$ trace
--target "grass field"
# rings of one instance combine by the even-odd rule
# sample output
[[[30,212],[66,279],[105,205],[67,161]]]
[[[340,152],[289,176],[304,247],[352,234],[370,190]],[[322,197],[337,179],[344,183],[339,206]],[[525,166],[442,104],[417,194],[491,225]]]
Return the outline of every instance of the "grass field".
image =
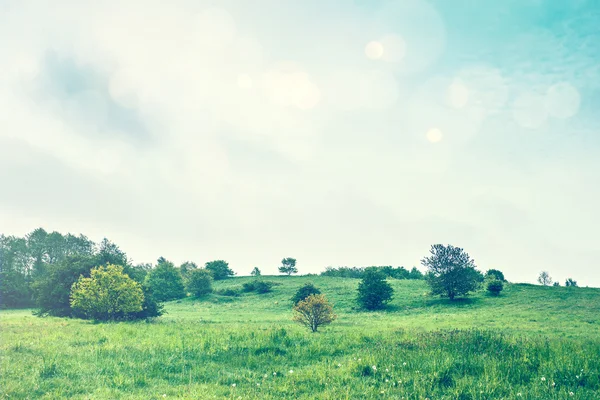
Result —
[[[368,313],[356,310],[354,300],[358,280],[313,276],[309,277],[264,277],[279,283],[272,293],[262,295],[251,293],[237,297],[211,296],[202,300],[187,299],[166,304],[167,315],[151,322],[97,324],[81,320],[33,317],[30,310],[0,311],[0,396],[4,398],[154,399],[171,398],[314,399],[600,399],[600,289],[585,288],[543,287],[521,284],[508,285],[500,297],[489,297],[483,292],[454,303],[430,297],[423,281],[391,281],[396,295],[388,310]],[[292,322],[290,298],[298,287],[310,280],[334,303],[338,320],[314,335]],[[240,286],[251,278],[236,278],[214,284],[216,289]]]

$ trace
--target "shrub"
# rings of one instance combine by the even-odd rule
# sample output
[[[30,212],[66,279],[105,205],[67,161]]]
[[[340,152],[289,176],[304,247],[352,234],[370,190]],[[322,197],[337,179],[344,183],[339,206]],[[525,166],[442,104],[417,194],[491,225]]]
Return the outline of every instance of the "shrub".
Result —
[[[261,272],[259,268],[257,267],[256,267],[252,270],[251,275],[254,276],[261,276]]]
[[[152,291],[156,300],[161,302],[184,298],[186,294],[184,289],[183,280],[180,271],[170,262],[161,257],[158,261],[156,268],[151,271],[146,277],[145,283]]]
[[[577,287],[577,281],[573,280],[572,278],[568,278],[565,282],[565,286],[570,287]]]
[[[329,324],[338,317],[333,312],[333,307],[327,300],[324,295],[321,294],[317,295],[311,295],[297,304],[294,308],[295,313],[293,320],[309,328],[313,332],[317,332],[319,326]]]
[[[187,290],[193,295],[191,296],[200,297],[212,292],[212,282],[213,280],[212,275],[209,270],[203,269],[194,269],[188,272],[188,279]]]
[[[493,279],[501,281],[506,281],[503,273],[500,271],[496,269],[490,269],[486,271],[485,276],[486,279]]]
[[[489,280],[487,284],[487,288],[488,292],[493,295],[498,296],[503,289],[504,287],[503,283],[501,280],[494,279],[490,280]]]
[[[235,272],[231,269],[226,261],[222,260],[217,260],[213,261],[205,263],[205,268],[211,272],[214,280],[222,280],[235,275]]]
[[[287,258],[282,259],[281,264],[282,264],[278,269],[280,273],[284,273],[288,275],[294,274],[298,272],[298,270],[296,267],[296,259],[289,257]]]
[[[123,272],[123,266],[108,265],[104,267],[98,267],[91,270],[91,276],[87,278],[82,276],[73,286],[71,292],[71,308],[82,311],[85,316],[98,320],[111,320],[119,318],[126,318],[129,314],[142,311],[144,297],[140,283],[136,282]]]
[[[239,297],[240,295],[240,291],[232,288],[225,288],[227,289],[222,289],[216,292],[220,295],[222,296],[235,297]]]
[[[358,287],[358,293],[357,302],[364,308],[370,310],[381,309],[392,299],[393,289],[386,280],[386,276],[381,272],[374,269],[366,269],[363,278]]]
[[[242,287],[242,291],[247,292],[251,292],[255,290],[255,285],[256,281],[251,281],[253,282],[247,282],[243,283]]]
[[[268,281],[256,281],[254,284],[254,289],[257,293],[262,294],[264,294],[272,291],[272,289],[273,283]]]
[[[298,290],[295,294],[291,299],[294,304],[295,305],[296,305],[301,301],[307,298],[308,296],[318,294],[316,295],[321,294],[321,291],[311,283],[306,283],[305,285],[298,289]]]
[[[437,295],[445,296],[452,300],[456,297],[466,295],[470,292],[476,290],[483,279],[483,275],[475,269],[474,261],[470,257],[462,248],[455,247],[451,245],[446,246],[439,244],[431,245],[430,256],[425,258],[421,261],[422,265],[428,268],[427,280],[431,288],[432,294]]]

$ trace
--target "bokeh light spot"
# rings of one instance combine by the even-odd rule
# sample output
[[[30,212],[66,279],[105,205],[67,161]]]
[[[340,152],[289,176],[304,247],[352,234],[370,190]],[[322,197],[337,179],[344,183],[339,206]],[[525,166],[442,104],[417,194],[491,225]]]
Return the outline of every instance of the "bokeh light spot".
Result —
[[[443,135],[441,130],[437,128],[433,128],[429,130],[428,130],[426,134],[426,136],[427,140],[431,143],[437,143],[441,141],[443,136]]]
[[[381,58],[384,52],[384,50],[383,46],[380,42],[376,41],[372,41],[367,44],[365,48],[365,52],[366,56],[370,59],[376,60]]]

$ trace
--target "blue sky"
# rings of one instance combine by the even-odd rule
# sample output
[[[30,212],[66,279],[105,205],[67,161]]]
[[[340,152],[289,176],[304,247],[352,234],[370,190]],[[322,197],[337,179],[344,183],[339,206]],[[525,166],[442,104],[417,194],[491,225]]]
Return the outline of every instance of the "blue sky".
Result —
[[[585,285],[598,286],[600,171],[600,4],[592,0],[429,1],[419,0],[385,1],[159,1],[51,2],[0,0],[0,233],[22,235],[41,225],[48,230],[83,232],[98,241],[105,236],[118,243],[137,262],[150,262],[162,255],[176,262],[226,259],[240,275],[258,266],[266,273],[274,273],[282,257],[296,257],[301,272],[317,272],[328,266],[417,265],[433,243],[448,243],[465,248],[482,269],[501,268],[510,280],[532,282],[543,269],[559,281],[572,277]]]

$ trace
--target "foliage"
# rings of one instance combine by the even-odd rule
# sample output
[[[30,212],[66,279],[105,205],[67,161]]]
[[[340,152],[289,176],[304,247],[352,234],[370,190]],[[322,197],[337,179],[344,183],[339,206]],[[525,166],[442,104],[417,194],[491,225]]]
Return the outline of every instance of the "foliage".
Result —
[[[186,287],[193,271],[197,270],[199,266],[195,263],[190,261],[185,261],[187,262],[182,263],[179,268],[184,284]]]
[[[544,286],[549,286],[551,285],[553,281],[548,272],[546,271],[542,271],[539,275],[537,279],[538,283],[539,283]]]
[[[333,308],[323,294],[312,294],[296,304],[294,307],[295,314],[293,320],[309,328],[313,332],[317,332],[319,326],[327,325],[334,321],[337,317],[333,312]]]
[[[325,271],[321,272],[320,276],[351,278],[362,279],[364,272],[367,268],[377,270],[389,277],[397,279],[424,279],[423,273],[414,266],[410,271],[403,267],[381,266],[373,266],[371,267],[327,267]]]
[[[141,285],[123,272],[122,266],[109,265],[92,269],[90,278],[82,277],[73,285],[70,296],[71,307],[82,312],[86,317],[103,321],[129,317],[131,313],[141,312],[144,299]]]
[[[500,293],[504,288],[504,286],[503,281],[496,279],[489,279],[487,283],[487,290],[490,294],[498,296]]]
[[[214,280],[222,280],[235,275],[235,272],[231,269],[226,261],[222,260],[217,260],[213,261],[205,263],[205,268],[211,272]]]
[[[565,282],[565,286],[568,287],[577,287],[577,281],[573,280],[572,278],[568,278]]]
[[[223,288],[225,289],[221,289],[216,292],[218,295],[232,297],[238,297],[240,296],[240,292],[239,289],[231,288]]]
[[[561,284],[557,281],[553,282],[552,286],[555,287],[559,287],[560,285]]]
[[[242,290],[245,292],[250,292],[255,291],[260,294],[268,293],[272,291],[272,286],[274,286],[274,283],[270,281],[256,280],[249,282],[245,282],[242,286]]]
[[[0,308],[22,308],[32,306],[32,293],[26,276],[18,271],[10,270],[4,271],[0,269]]]
[[[444,296],[452,300],[459,296],[466,295],[475,290],[479,287],[479,283],[483,277],[475,268],[474,260],[461,248],[455,247],[451,245],[446,246],[439,244],[431,246],[429,257],[425,257],[421,262],[428,270],[427,281],[431,288],[432,294]]]
[[[363,275],[362,281],[359,283],[357,300],[360,306],[368,310],[374,310],[384,308],[387,303],[392,300],[393,290],[389,283],[386,280],[385,274],[375,269],[366,269]]]
[[[288,275],[294,274],[298,272],[298,270],[296,267],[296,259],[294,258],[289,257],[287,258],[282,259],[281,264],[282,264],[278,269],[280,273],[284,273]]]
[[[188,272],[187,286],[187,290],[193,295],[191,296],[199,297],[203,296],[212,292],[212,282],[213,280],[211,272],[205,269],[193,269]]]
[[[155,299],[160,302],[168,301],[178,299],[185,297],[185,292],[183,282],[180,271],[174,266],[172,262],[168,261],[161,256],[158,260],[156,268],[150,271],[145,280],[145,284],[152,290]]]
[[[298,289],[294,296],[291,299],[294,305],[296,305],[301,301],[302,301],[311,295],[316,295],[321,294],[321,291],[310,282],[308,282]]]
[[[500,271],[496,269],[490,269],[486,271],[485,276],[486,279],[493,279],[501,281],[506,281],[503,273]]]
[[[259,268],[258,267],[254,267],[254,268],[251,272],[251,276],[261,276],[261,272]]]

